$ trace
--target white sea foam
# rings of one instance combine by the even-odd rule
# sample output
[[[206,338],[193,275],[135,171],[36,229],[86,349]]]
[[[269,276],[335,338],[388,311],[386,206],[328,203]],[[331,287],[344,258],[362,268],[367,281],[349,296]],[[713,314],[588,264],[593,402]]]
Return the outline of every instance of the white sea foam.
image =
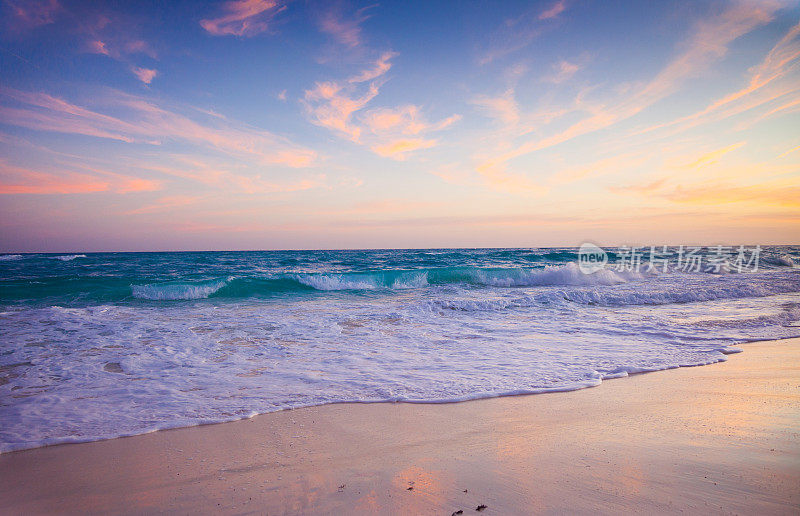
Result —
[[[70,261],[74,260],[78,258],[86,258],[86,254],[75,254],[71,255],[67,255],[55,256],[54,258],[61,261]]]
[[[644,278],[646,274],[635,271],[617,271],[610,269],[603,269],[590,274],[584,274],[575,262],[564,265],[553,266],[549,265],[542,269],[520,269],[516,271],[504,271],[500,274],[494,274],[490,271],[478,271],[477,278],[480,283],[492,286],[508,287],[531,286],[564,285],[614,285]]]
[[[318,290],[328,291],[337,290],[371,290],[379,287],[374,278],[366,276],[351,276],[340,274],[303,274],[295,276],[298,282]]]
[[[569,265],[542,269],[454,267],[419,271],[387,270],[381,273],[336,273],[278,274],[250,282],[233,276],[212,281],[153,281],[130,285],[132,296],[120,302],[63,303],[55,306],[3,306],[0,328],[0,451],[137,434],[159,429],[246,418],[258,413],[327,403],[397,401],[437,403],[515,394],[561,391],[597,386],[602,380],[637,373],[722,361],[741,341],[800,336],[800,271],[782,266],[770,272],[716,275],[676,273],[641,275],[615,271],[585,276]],[[252,297],[260,288],[274,289],[269,297]],[[294,279],[317,290],[299,288]]]
[[[4,255],[0,255],[0,261],[14,261],[19,260],[23,258],[23,256],[19,254],[8,254]]]

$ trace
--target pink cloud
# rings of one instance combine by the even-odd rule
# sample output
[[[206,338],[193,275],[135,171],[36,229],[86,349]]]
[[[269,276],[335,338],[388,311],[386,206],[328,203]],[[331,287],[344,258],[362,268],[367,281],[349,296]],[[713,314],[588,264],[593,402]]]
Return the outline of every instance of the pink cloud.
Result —
[[[106,48],[106,44],[102,41],[98,40],[94,40],[87,43],[88,51],[91,53],[105,55],[110,56],[110,51]]]
[[[553,67],[553,73],[545,78],[546,81],[558,84],[562,83],[568,80],[580,70],[580,65],[564,60],[562,60]]]
[[[146,99],[116,91],[103,98],[95,98],[96,102],[102,102],[125,114],[113,117],[43,93],[32,93],[9,89],[0,89],[0,98],[5,97],[14,100],[20,107],[0,104],[0,113],[5,123],[39,130],[106,138],[132,143],[159,143],[163,141],[183,141],[262,164],[282,165],[296,168],[310,166],[316,160],[316,154],[313,150],[297,146],[285,139],[271,133],[215,117],[203,124],[182,114],[157,105]]]
[[[337,9],[331,8],[322,15],[319,20],[319,26],[321,31],[330,35],[339,43],[349,48],[359,47],[362,43],[361,34],[361,24],[370,17],[365,14],[367,10],[375,6],[374,5],[357,10],[352,18],[347,18]]]
[[[552,5],[551,7],[546,10],[542,12],[538,15],[539,20],[544,20],[556,18],[560,14],[566,9],[566,4],[564,0],[560,0]]]
[[[304,99],[304,104],[312,123],[341,133],[354,142],[358,142],[360,138],[362,129],[353,123],[351,119],[354,113],[362,109],[378,94],[380,85],[376,82],[370,83],[365,90],[358,91],[359,84],[377,79],[389,71],[392,65],[390,61],[396,54],[392,52],[385,52],[376,62],[374,66],[348,79],[342,83],[333,81],[317,82],[314,88],[305,92]]]
[[[157,70],[153,69],[149,69],[137,67],[133,67],[132,71],[137,78],[142,82],[149,85],[152,81],[158,74]]]
[[[233,0],[223,4],[222,9],[227,13],[217,18],[201,20],[200,25],[208,32],[213,35],[225,35],[252,36],[267,31],[272,18],[278,13],[285,9],[285,5],[273,0]]]
[[[146,41],[138,40],[126,40],[126,36],[122,36],[118,34],[114,36],[105,37],[101,39],[92,39],[86,42],[86,51],[90,53],[105,55],[121,61],[127,61],[129,56],[135,54],[143,54],[157,60],[157,54]]]
[[[13,166],[0,162],[0,194],[12,195],[17,194],[39,194],[43,195],[64,194],[81,194],[111,191],[118,193],[126,193],[159,190],[161,186],[160,182],[102,171],[97,175],[76,172],[68,170],[62,170],[55,172],[36,170]]]
[[[53,23],[58,13],[62,8],[57,0],[6,0],[7,5],[9,6],[15,18],[14,22],[9,24],[13,30],[27,30]]]

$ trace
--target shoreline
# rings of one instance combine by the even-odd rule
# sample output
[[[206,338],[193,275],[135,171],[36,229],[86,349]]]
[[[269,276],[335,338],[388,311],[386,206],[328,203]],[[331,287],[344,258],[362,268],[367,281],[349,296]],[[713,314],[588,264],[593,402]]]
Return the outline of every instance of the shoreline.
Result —
[[[235,421],[161,430],[132,436],[19,450],[0,454],[0,512],[78,512],[117,513],[152,511],[187,512],[198,509],[228,512],[392,512],[472,512],[480,504],[488,505],[486,512],[623,510],[672,511],[680,509],[790,513],[800,504],[800,411],[800,339],[747,342],[736,358],[702,367],[675,367],[670,375],[629,374],[627,380],[546,395],[522,394],[443,403],[390,402],[338,403],[284,410]]]
[[[431,400],[391,400],[361,401],[337,401],[279,409],[274,411],[257,413],[232,419],[187,425],[178,424],[154,429],[139,433],[124,434],[112,437],[107,437],[60,441],[29,447],[0,451],[0,457],[7,454],[23,452],[43,448],[66,445],[85,444],[120,439],[133,438],[158,432],[164,432],[213,425],[219,425],[249,420],[257,417],[266,416],[287,411],[294,411],[310,409],[332,405],[408,404],[415,405],[445,405],[466,403],[507,397],[530,396],[565,393],[600,387],[607,381],[622,379],[638,375],[662,372],[677,369],[711,366],[728,361],[728,356],[738,354],[744,351],[735,347],[762,342],[774,342],[785,340],[800,339],[800,337],[784,337],[778,339],[746,341],[718,350],[725,357],[714,362],[673,366],[657,369],[634,371],[626,371],[622,374],[598,379],[597,383],[570,387],[562,387],[544,388],[527,391],[495,393],[457,399]]]

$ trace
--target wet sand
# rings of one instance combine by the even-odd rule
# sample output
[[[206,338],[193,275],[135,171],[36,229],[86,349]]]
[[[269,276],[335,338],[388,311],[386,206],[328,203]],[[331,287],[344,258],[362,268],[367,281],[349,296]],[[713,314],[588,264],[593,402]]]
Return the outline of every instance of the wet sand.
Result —
[[[500,398],[453,404],[339,404],[270,414],[238,422],[181,429],[92,443],[62,445],[0,455],[0,514],[66,513],[315,513],[356,513],[475,514],[479,504],[488,506],[481,514],[655,512],[797,514],[800,510],[800,339],[743,344],[744,353],[732,355],[726,363],[639,375],[605,382],[600,387],[571,392]]]

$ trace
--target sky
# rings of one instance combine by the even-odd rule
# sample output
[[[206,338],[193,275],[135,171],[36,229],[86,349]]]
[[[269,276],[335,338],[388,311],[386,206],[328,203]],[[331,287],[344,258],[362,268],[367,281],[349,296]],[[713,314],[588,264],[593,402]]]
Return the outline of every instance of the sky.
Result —
[[[87,2],[63,0],[0,0],[0,252],[577,246],[586,241],[606,245],[800,244],[800,9],[797,1],[627,1],[549,0],[538,2],[369,2],[280,0]]]

